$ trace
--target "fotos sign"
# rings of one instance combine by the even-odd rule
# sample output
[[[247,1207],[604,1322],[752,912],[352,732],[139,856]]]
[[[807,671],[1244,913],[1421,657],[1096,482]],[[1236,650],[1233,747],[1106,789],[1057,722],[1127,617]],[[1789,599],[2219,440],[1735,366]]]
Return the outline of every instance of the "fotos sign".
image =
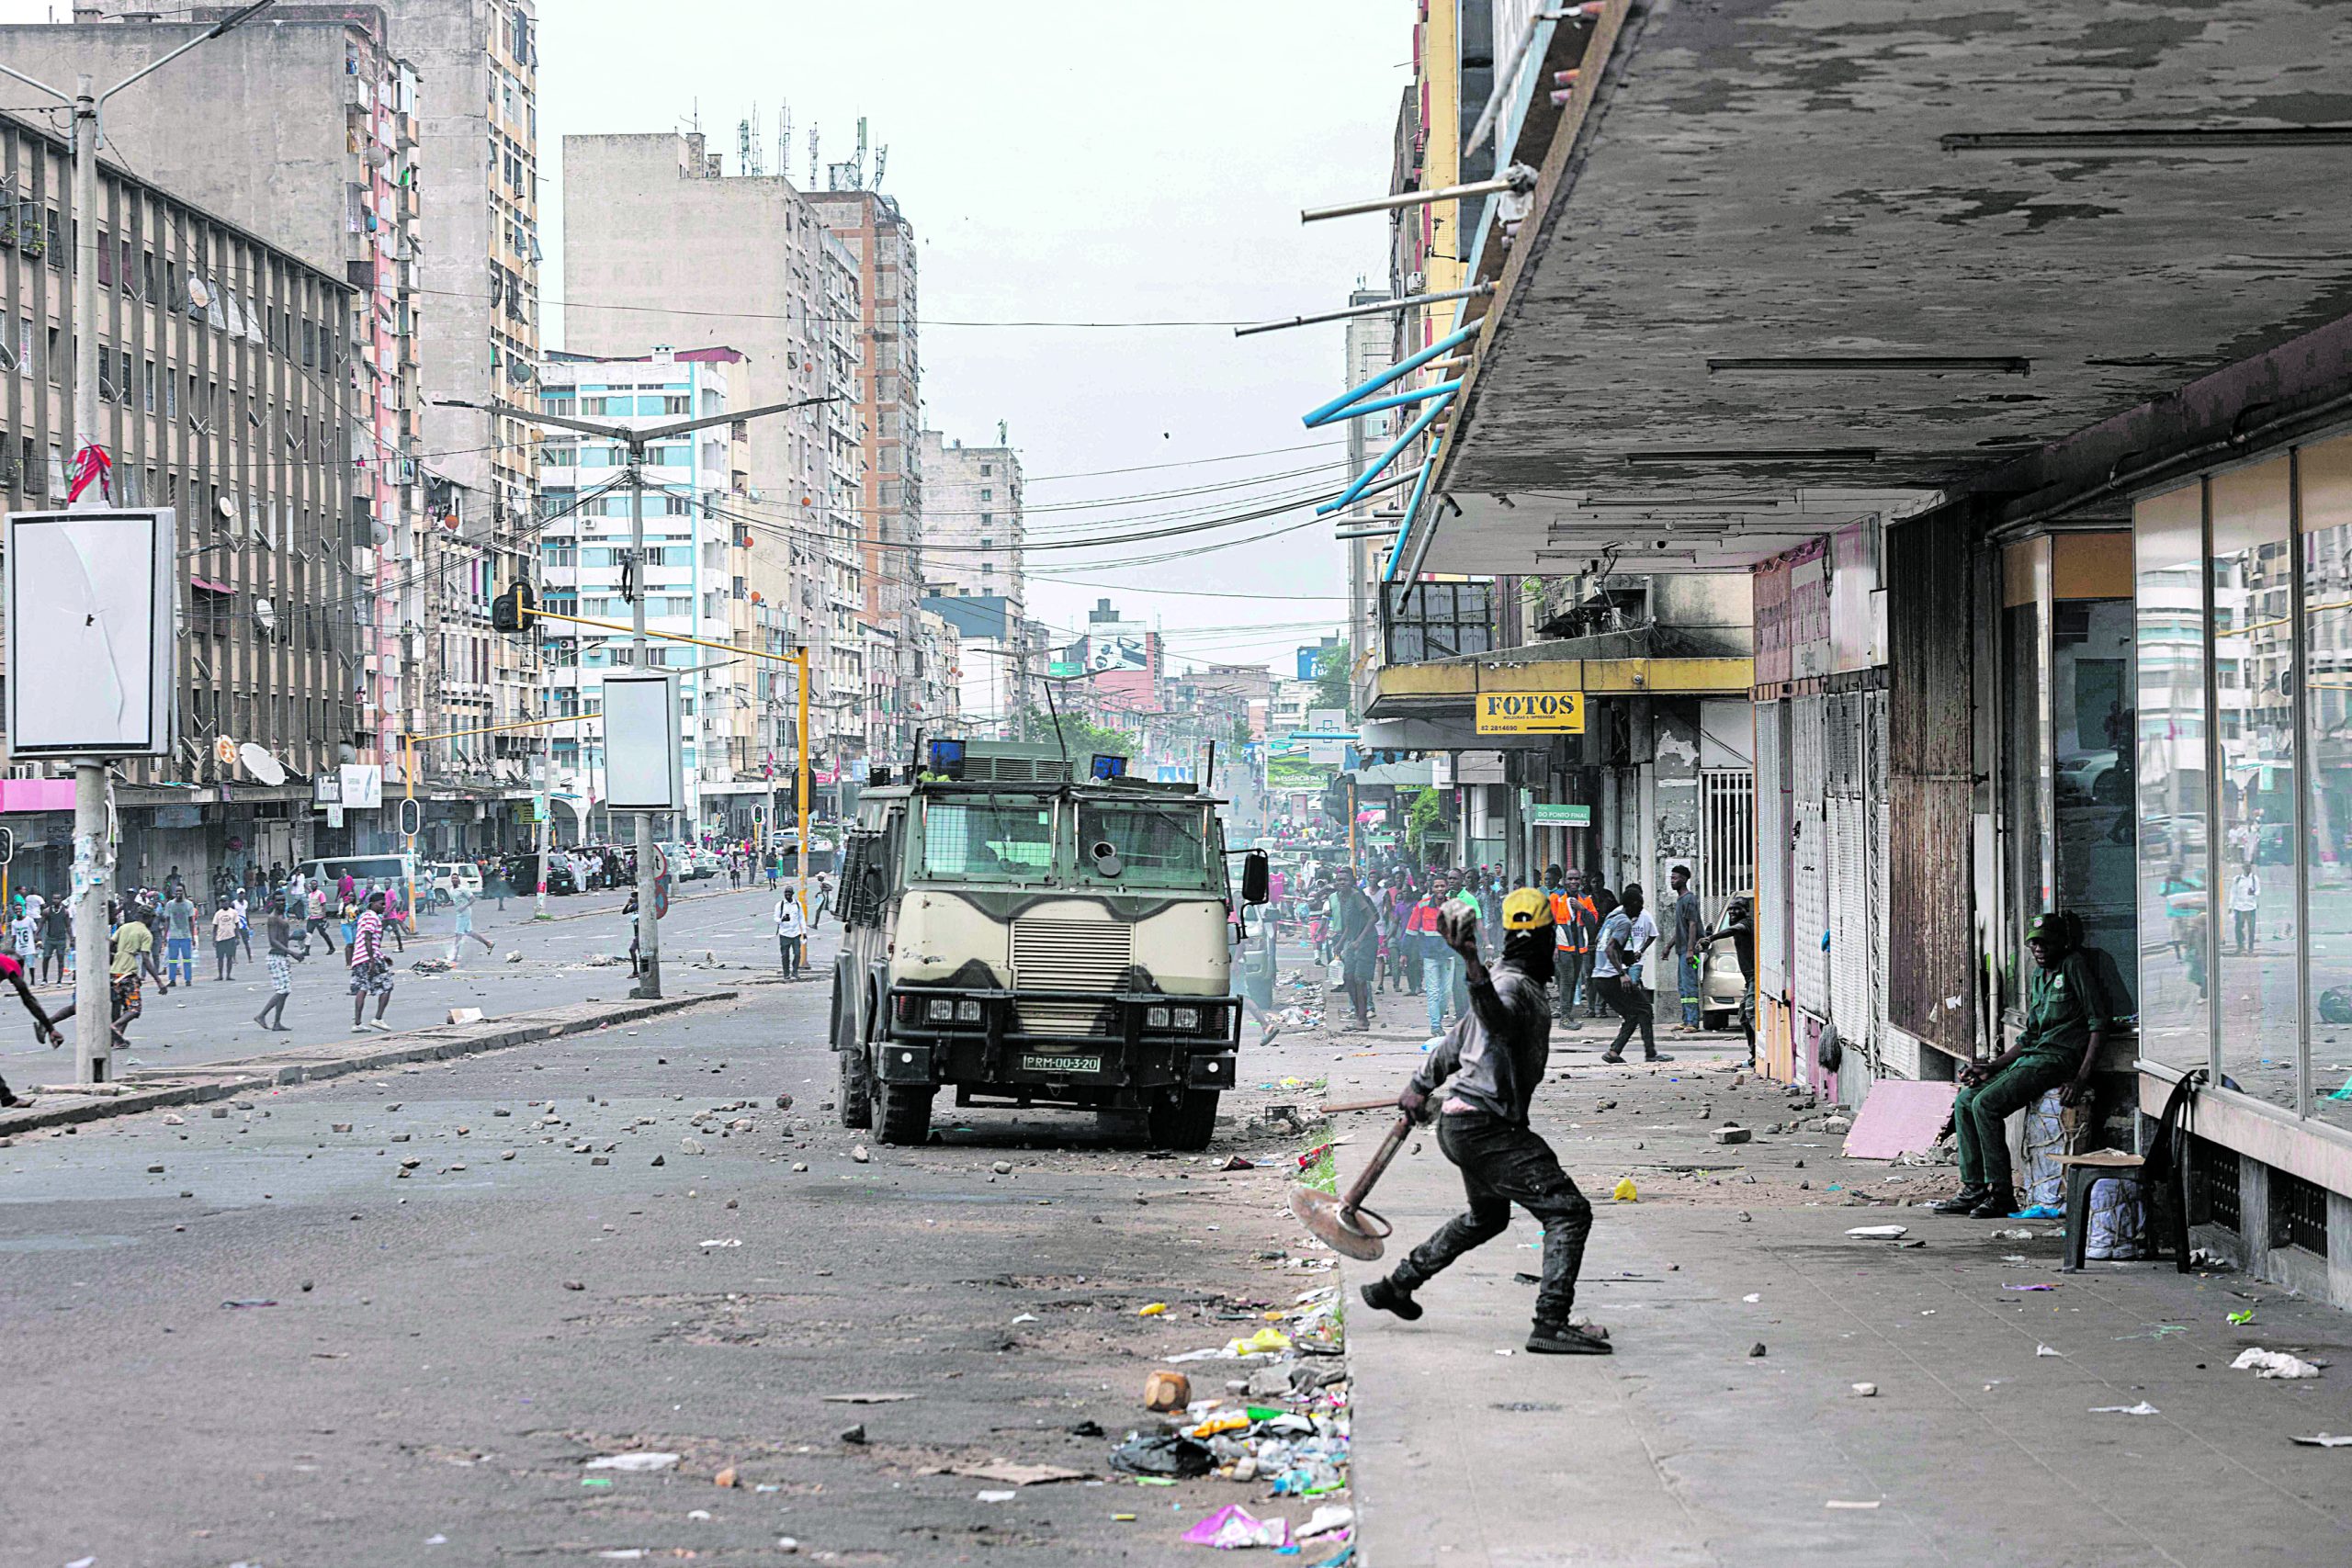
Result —
[[[1480,734],[1521,734],[1538,733],[1583,734],[1585,730],[1585,697],[1581,692],[1480,693],[1477,697],[1476,731]]]

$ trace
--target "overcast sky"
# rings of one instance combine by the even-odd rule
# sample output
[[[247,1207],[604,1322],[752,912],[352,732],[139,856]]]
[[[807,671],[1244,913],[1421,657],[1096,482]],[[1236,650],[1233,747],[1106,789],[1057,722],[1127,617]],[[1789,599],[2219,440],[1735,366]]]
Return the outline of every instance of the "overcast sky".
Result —
[[[1042,510],[1076,502],[1148,495],[1338,463],[1336,434],[1306,432],[1297,417],[1340,388],[1343,330],[1335,324],[1236,340],[1227,326],[1062,328],[950,322],[1250,321],[1334,308],[1361,276],[1385,282],[1381,218],[1300,225],[1300,207],[1383,191],[1414,8],[1408,0],[1201,0],[1156,8],[1085,0],[898,0],[888,6],[830,0],[540,0],[545,324],[560,343],[562,135],[686,128],[694,116],[735,170],[738,124],[757,107],[771,174],[780,107],[794,118],[789,176],[808,180],[808,130],[819,128],[825,162],[851,157],[860,114],[889,157],[882,188],[898,198],[920,242],[922,389],[929,424],[953,438],[991,443],[1002,420],[1029,475],[1032,535],[1137,532],[1261,507],[1264,498],[1336,479],[1336,468],[1199,495],[1119,502],[1098,512]],[[1287,663],[1288,649],[1344,620],[1341,551],[1322,522],[1265,542],[1148,566],[1111,567],[1106,560],[1255,535],[1306,518],[1301,512],[1201,535],[1097,552],[1043,549],[1032,554],[1032,615],[1068,628],[1106,593],[1132,618],[1159,620],[1179,657]],[[0,21],[68,16],[67,0],[0,0]],[[1158,464],[1188,465],[1082,479],[1055,477]]]

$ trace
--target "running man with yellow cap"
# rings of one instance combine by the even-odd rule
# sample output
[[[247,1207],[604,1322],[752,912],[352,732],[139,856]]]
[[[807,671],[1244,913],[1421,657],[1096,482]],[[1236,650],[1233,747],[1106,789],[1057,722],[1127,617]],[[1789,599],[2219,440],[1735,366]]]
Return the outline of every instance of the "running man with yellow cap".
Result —
[[[1396,1100],[1400,1109],[1419,1120],[1441,1085],[1453,1080],[1437,1107],[1438,1145],[1462,1173],[1468,1199],[1467,1212],[1449,1221],[1387,1275],[1360,1289],[1365,1303],[1409,1321],[1423,1315],[1413,1292],[1465,1252],[1507,1233],[1513,1202],[1535,1215],[1544,1228],[1542,1275],[1528,1351],[1544,1354],[1609,1354],[1611,1348],[1604,1334],[1569,1323],[1576,1285],[1592,1218],[1591,1206],[1562,1168],[1553,1150],[1528,1124],[1529,1103],[1548,1062],[1555,938],[1551,906],[1542,892],[1521,887],[1503,898],[1501,958],[1491,971],[1478,957],[1476,924],[1448,913],[1440,932],[1464,964],[1471,1004]]]

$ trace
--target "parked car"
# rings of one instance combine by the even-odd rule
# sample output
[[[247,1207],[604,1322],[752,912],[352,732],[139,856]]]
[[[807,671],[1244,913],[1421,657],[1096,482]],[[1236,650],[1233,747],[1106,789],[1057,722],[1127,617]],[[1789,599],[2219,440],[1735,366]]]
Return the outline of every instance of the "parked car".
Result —
[[[463,888],[478,898],[482,895],[483,884],[479,868],[469,861],[429,863],[420,880],[421,885],[430,889],[428,894],[420,894],[421,898],[428,897],[435,905],[452,901],[457,891]]]
[[[725,872],[725,860],[716,852],[705,847],[696,847],[688,852],[692,869],[691,874],[694,879],[715,878]]]

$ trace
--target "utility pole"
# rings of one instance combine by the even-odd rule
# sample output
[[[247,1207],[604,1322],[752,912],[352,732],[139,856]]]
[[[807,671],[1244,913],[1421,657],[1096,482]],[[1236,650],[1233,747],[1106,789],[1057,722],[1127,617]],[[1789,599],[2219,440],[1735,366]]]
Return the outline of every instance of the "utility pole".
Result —
[[[70,105],[72,113],[73,197],[66,220],[72,236],[74,384],[72,451],[78,472],[83,450],[99,446],[97,272],[97,155],[101,136],[99,111],[107,99],[206,42],[222,36],[276,2],[254,0],[197,38],[159,58],[102,92],[95,90],[92,75],[78,73],[71,95],[0,63],[0,73]],[[76,968],[75,1005],[77,1083],[104,1082],[111,1076],[110,936],[106,911],[112,881],[113,855],[108,832],[107,759],[75,759],[74,888],[69,899],[73,910]],[[104,504],[102,493],[87,504]]]
[[[649,643],[644,599],[647,580],[644,512],[646,449],[654,443],[720,424],[729,424],[836,400],[830,395],[644,427],[632,427],[525,410],[503,404],[484,405],[458,400],[445,400],[439,406],[484,412],[496,416],[576,431],[620,444],[629,456],[625,481],[631,490],[631,545],[623,590],[631,605],[632,659],[637,668],[651,668],[646,658]],[[639,976],[634,995],[647,1000],[662,997],[653,812],[636,812],[633,842],[636,854]]]

